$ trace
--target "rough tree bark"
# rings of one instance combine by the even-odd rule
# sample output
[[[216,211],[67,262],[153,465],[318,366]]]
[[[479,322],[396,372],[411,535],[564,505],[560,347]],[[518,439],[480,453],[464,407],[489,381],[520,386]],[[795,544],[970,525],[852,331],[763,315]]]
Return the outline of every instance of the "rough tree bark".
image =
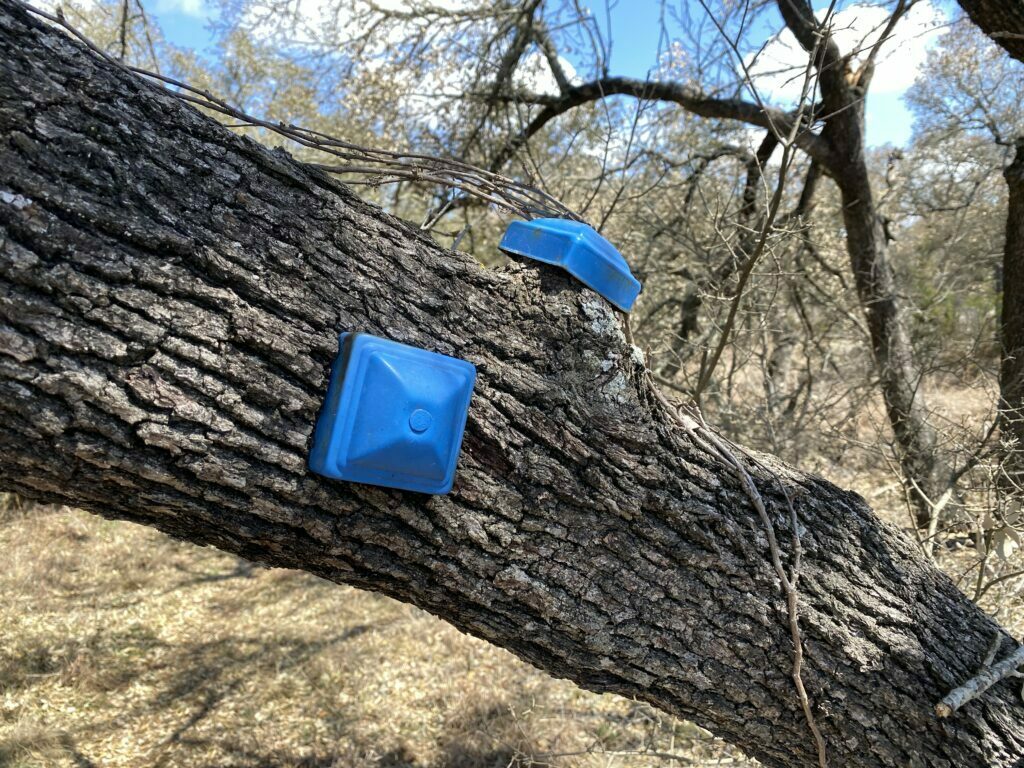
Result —
[[[1008,455],[1007,470],[1013,484],[1024,489],[1024,137],[1019,137],[1016,142],[1014,160],[1003,170],[1008,192],[1008,210],[1005,238],[1002,282],[1003,286],[1001,328],[1000,407],[1001,429],[1004,438],[1014,442]]]
[[[816,752],[790,678],[791,644],[785,604],[768,555],[765,529],[733,474],[686,437],[660,405],[614,313],[594,294],[545,266],[523,265],[488,271],[365,203],[323,174],[233,134],[173,97],[112,66],[5,0],[0,0],[0,474],[4,487],[41,501],[69,504],[140,523],[267,564],[301,569],[408,601],[583,687],[633,696],[704,725],[771,766],[815,766]],[[780,482],[794,499],[803,537],[800,618],[806,655],[803,675],[834,766],[1015,766],[1024,758],[1024,710],[1005,681],[948,720],[936,720],[931,706],[975,670],[998,627],[920,556],[908,538],[878,521],[858,496],[765,458],[778,477],[751,465],[782,542],[790,541]],[[450,496],[432,497],[330,481],[308,473],[304,460],[341,329],[366,331],[470,359],[479,370],[456,487]]]
[[[1024,63],[1024,3],[1019,0],[958,0],[959,4],[977,26],[998,44],[1005,49],[1010,56]]]

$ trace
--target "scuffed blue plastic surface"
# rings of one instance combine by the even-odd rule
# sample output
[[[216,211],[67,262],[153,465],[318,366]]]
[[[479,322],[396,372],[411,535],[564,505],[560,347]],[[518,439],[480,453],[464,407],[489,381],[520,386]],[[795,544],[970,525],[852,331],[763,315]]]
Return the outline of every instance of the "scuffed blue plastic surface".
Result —
[[[477,369],[469,362],[361,333],[341,333],[339,354],[333,366],[326,400],[315,430],[309,466],[316,473],[333,478],[431,494],[445,494],[451,491]]]
[[[641,284],[632,274],[626,261],[610,242],[586,224],[566,219],[543,218],[530,221],[515,221],[509,225],[499,246],[504,251],[562,267],[625,312],[629,312],[641,290]]]

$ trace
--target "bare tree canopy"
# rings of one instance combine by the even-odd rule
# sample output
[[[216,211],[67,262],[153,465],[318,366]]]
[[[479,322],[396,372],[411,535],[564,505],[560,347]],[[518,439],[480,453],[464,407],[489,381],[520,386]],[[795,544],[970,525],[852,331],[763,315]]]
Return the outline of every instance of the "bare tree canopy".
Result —
[[[877,519],[860,497],[773,459],[736,447],[658,393],[622,319],[596,296],[552,269],[519,263],[488,270],[358,198],[326,174],[244,138],[40,22],[12,0],[0,0],[0,467],[5,486],[31,499],[75,505],[274,565],[296,568],[408,601],[583,687],[635,697],[705,726],[770,766],[1018,766],[1024,753],[1024,711],[1012,682],[1004,679],[945,720],[933,708],[951,689],[972,678],[992,647],[1006,657],[1017,645],[923,556],[915,542]],[[431,497],[323,480],[306,471],[306,454],[340,330],[366,331],[471,360],[479,371],[456,487],[450,496]],[[868,239],[882,236],[873,212],[862,219]]]

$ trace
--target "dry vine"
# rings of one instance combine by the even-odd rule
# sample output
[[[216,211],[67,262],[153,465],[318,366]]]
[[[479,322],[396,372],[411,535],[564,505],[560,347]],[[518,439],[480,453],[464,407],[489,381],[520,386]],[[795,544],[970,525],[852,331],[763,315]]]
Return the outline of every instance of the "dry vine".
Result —
[[[802,678],[803,657],[802,636],[799,626],[799,607],[797,586],[802,555],[798,519],[792,499],[781,478],[749,452],[739,449],[751,462],[776,479],[784,497],[790,514],[792,560],[788,574],[783,564],[777,537],[763,498],[748,470],[726,443],[708,426],[698,406],[681,402],[671,403],[658,387],[649,368],[645,368],[645,374],[650,390],[665,410],[701,449],[728,465],[736,474],[747,496],[758,513],[766,534],[771,562],[786,599],[788,620],[793,648],[793,662],[791,674],[804,715],[816,746],[819,768],[827,768],[826,745],[813,713],[812,705]],[[633,343],[628,317],[624,323],[628,343]]]
[[[305,163],[328,173],[364,179],[361,183],[376,185],[403,181],[427,183],[461,191],[463,195],[494,205],[527,219],[549,216],[581,220],[579,215],[543,190],[461,161],[421,154],[366,147],[317,131],[290,124],[263,119],[249,115],[208,92],[162,74],[125,64],[102,49],[67,21],[60,12],[53,14],[19,1],[26,10],[65,29],[95,54],[126,72],[142,77],[143,81],[178,99],[232,119],[229,128],[261,128],[302,146],[323,152],[342,160],[340,164]],[[442,214],[454,201],[450,200],[439,209]]]

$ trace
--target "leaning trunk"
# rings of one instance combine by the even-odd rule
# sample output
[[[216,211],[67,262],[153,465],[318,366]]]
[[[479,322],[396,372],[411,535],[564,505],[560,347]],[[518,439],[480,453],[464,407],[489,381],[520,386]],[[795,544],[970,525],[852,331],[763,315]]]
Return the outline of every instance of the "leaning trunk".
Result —
[[[1017,141],[1014,161],[1003,171],[1008,187],[1008,213],[1004,245],[1001,333],[1002,354],[1000,372],[1000,424],[1005,453],[1006,477],[1019,492],[1024,491],[1024,136]]]
[[[922,386],[922,373],[915,361],[906,312],[896,286],[896,278],[887,253],[887,241],[882,220],[876,209],[863,149],[862,95],[849,88],[850,105],[830,120],[826,132],[842,161],[832,171],[840,190],[848,253],[860,304],[864,308],[875,366],[904,477],[910,485],[909,494],[915,505],[918,525],[927,527],[935,505],[952,484],[952,471],[938,453],[936,433],[930,422]]]
[[[627,345],[617,317],[597,296],[549,268],[522,265],[489,272],[359,199],[322,173],[248,141],[34,21],[10,0],[0,0],[0,469],[5,487],[38,500],[74,505],[145,524],[267,564],[296,568],[408,601],[589,689],[635,697],[707,727],[772,767],[814,766],[818,756],[789,673],[793,650],[786,607],[769,556],[766,529],[734,472],[677,426],[651,388],[637,350]],[[878,521],[858,496],[772,461],[744,460],[768,506],[786,563],[793,557],[784,489],[795,505],[804,552],[799,581],[805,683],[833,766],[1013,766],[1024,756],[1024,712],[1010,683],[1001,683],[947,721],[934,718],[933,703],[973,673],[998,628],[900,533]],[[366,331],[472,360],[479,373],[455,489],[441,498],[331,481],[309,474],[304,461],[341,330]]]

